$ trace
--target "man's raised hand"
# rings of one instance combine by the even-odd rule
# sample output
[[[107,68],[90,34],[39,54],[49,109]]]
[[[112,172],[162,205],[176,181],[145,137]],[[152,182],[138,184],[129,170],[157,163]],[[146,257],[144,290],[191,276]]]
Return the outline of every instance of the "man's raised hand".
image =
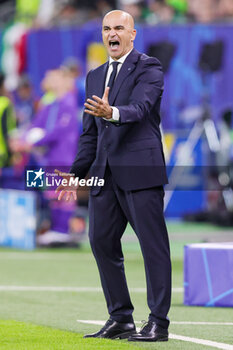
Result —
[[[59,193],[58,198],[58,200],[62,200],[63,198],[67,201],[73,200],[77,200],[77,188],[79,187],[74,184],[69,185],[70,180],[72,176],[70,175],[72,174],[61,172],[60,170],[56,169],[53,171],[59,176],[60,176],[67,181],[67,183],[66,185],[62,184],[57,187],[55,191],[57,193]]]
[[[95,95],[92,96],[92,99],[88,98],[86,103],[84,103],[85,107],[86,107],[85,112],[94,116],[103,118],[107,119],[111,119],[112,117],[112,108],[110,107],[108,99],[110,87],[106,87],[103,95],[102,99]]]

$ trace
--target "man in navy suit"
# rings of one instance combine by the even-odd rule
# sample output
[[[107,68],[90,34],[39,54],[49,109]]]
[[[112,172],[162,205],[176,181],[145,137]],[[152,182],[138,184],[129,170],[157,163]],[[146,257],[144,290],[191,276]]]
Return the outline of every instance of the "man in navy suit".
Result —
[[[171,291],[171,266],[168,236],[163,213],[163,186],[167,181],[159,124],[160,120],[159,112],[163,87],[163,75],[161,65],[158,60],[136,51],[133,47],[136,32],[133,19],[128,13],[116,10],[107,13],[103,20],[102,36],[109,55],[109,62],[88,73],[86,81],[86,100],[83,121],[83,133],[80,138],[78,152],[70,172],[83,179],[89,171],[91,176],[105,179],[104,188],[96,186],[91,189],[89,204],[90,223],[89,228],[90,243],[97,263],[110,317],[103,328],[98,332],[84,337],[117,338],[127,338],[131,341],[168,341],[168,332],[169,320],[167,316],[170,307]],[[123,253],[121,247],[121,238],[129,221],[139,240],[144,260],[147,285],[147,301],[151,312],[147,323],[137,334],[132,315],[133,309],[125,277]],[[57,191],[61,191],[58,199],[76,197],[76,187],[59,186]]]

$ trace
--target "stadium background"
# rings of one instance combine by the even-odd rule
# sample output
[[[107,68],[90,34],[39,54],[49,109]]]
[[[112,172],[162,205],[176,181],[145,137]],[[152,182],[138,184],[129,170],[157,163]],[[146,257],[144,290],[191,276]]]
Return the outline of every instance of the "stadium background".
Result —
[[[140,1],[136,0],[108,1],[30,1],[0,1],[0,46],[1,70],[5,75],[5,90],[15,109],[17,127],[12,137],[17,139],[20,128],[19,105],[14,97],[23,82],[30,85],[32,100],[37,104],[44,94],[41,88],[41,82],[49,71],[74,67],[79,71],[75,80],[77,131],[77,138],[82,128],[81,119],[85,85],[85,76],[88,70],[105,62],[107,57],[101,42],[101,18],[106,11],[116,8],[122,8],[132,13],[136,20],[137,37],[135,43],[136,49],[159,56],[164,66],[165,74],[165,89],[161,109],[164,144],[169,175],[178,164],[184,167],[167,190],[172,196],[167,203],[165,212],[170,236],[173,267],[173,300],[171,312],[171,332],[186,337],[225,343],[228,350],[232,344],[232,308],[191,308],[183,305],[183,247],[189,243],[204,242],[224,242],[233,240],[233,197],[232,193],[233,127],[232,111],[233,99],[232,83],[233,79],[232,61],[233,55],[233,9],[232,0],[182,0],[166,1],[160,0]],[[56,349],[69,348],[92,349],[135,348],[124,343],[93,342],[83,343],[80,335],[75,334],[96,329],[95,321],[108,319],[103,312],[104,304],[96,269],[87,240],[88,218],[86,207],[87,197],[84,191],[77,205],[63,207],[57,205],[53,195],[44,198],[42,191],[30,191],[25,188],[25,171],[27,166],[39,168],[45,163],[30,163],[28,156],[36,147],[29,152],[19,152],[24,160],[19,167],[12,154],[7,165],[2,163],[0,177],[0,214],[1,304],[0,312],[2,340],[0,348],[7,349]],[[145,286],[142,261],[137,241],[129,226],[123,239],[127,273],[136,309],[135,320],[140,321],[146,317]],[[203,126],[205,114],[212,123],[206,138],[205,130],[197,139],[193,151],[186,143],[191,131],[199,120]],[[211,345],[174,337],[166,347],[174,349],[201,349]],[[215,130],[220,145],[217,150],[211,149]],[[203,67],[203,52],[209,46],[207,66]],[[46,226],[41,225],[42,220],[48,211],[50,223]],[[36,106],[27,127],[39,112]],[[160,345],[144,345],[150,349],[164,347]],[[42,252],[40,246],[54,247]],[[90,321],[90,323],[77,323],[77,319]],[[50,169],[63,165],[54,163]],[[48,328],[38,328],[34,325],[42,325]],[[62,241],[56,234],[67,238]],[[49,233],[47,240],[40,239]],[[28,252],[16,248],[33,250]],[[212,57],[218,57],[217,64]],[[60,334],[58,329],[66,331]],[[66,245],[70,250],[63,250]]]

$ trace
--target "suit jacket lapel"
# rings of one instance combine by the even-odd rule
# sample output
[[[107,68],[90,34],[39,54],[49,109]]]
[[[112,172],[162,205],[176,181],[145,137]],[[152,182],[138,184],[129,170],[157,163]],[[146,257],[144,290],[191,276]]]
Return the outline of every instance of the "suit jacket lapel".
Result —
[[[118,93],[123,82],[133,71],[136,67],[136,63],[138,60],[139,54],[134,48],[132,51],[126,59],[121,68],[119,74],[118,74],[113,86],[109,99],[109,104],[112,105],[113,105],[114,102]]]

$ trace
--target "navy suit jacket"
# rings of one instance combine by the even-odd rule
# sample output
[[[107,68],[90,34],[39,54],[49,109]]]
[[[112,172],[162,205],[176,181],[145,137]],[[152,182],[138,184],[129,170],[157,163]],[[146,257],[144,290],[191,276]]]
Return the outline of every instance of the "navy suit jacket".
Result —
[[[163,76],[161,64],[156,58],[149,57],[133,49],[124,62],[116,79],[109,98],[109,105],[118,107],[120,114],[120,120],[116,123],[107,121],[101,118],[84,113],[83,118],[83,132],[80,137],[77,155],[70,172],[83,179],[90,170],[90,176],[97,176],[103,179],[107,161],[110,167],[113,177],[118,186],[124,190],[138,190],[162,185],[167,183],[167,179],[159,126],[160,122],[159,112],[163,87]],[[88,73],[86,81],[86,99],[96,95],[102,98],[105,86],[105,81],[108,68],[108,61],[105,64]],[[94,188],[91,194],[97,194],[100,189]]]

